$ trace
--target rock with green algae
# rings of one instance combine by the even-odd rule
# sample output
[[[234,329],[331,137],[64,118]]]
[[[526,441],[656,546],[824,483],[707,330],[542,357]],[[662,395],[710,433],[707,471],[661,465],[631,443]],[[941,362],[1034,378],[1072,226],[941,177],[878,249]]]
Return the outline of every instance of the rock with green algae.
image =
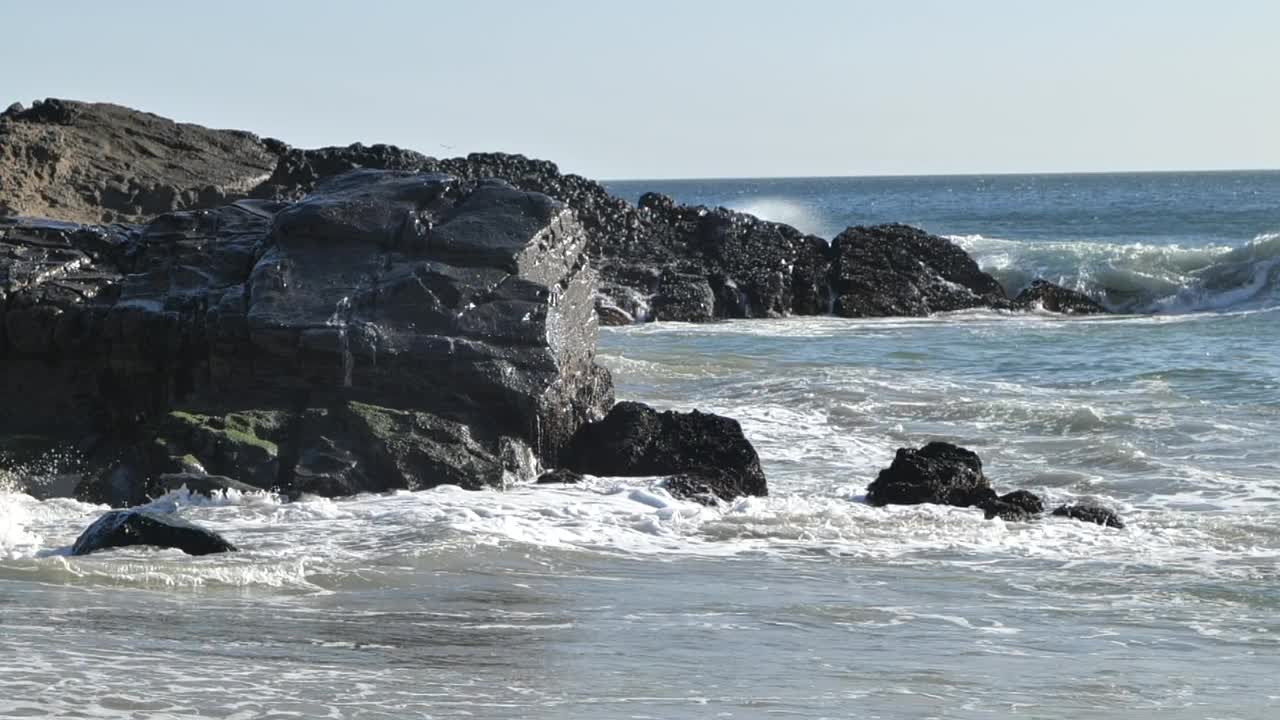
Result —
[[[283,437],[290,421],[289,413],[277,410],[254,410],[221,414],[207,414],[176,410],[169,413],[159,425],[156,439],[157,449],[171,459],[166,469],[176,471],[199,469],[212,474],[228,476],[258,488],[271,489],[277,485],[280,472],[280,449],[278,441]]]
[[[152,496],[172,489],[172,482],[158,482],[156,478],[173,478],[176,474],[224,476],[260,489],[280,491],[293,496],[308,494],[330,497],[403,489],[416,490],[451,484],[470,489],[505,486],[511,480],[532,478],[537,464],[533,453],[524,443],[493,433],[486,433],[463,423],[426,412],[393,409],[349,400],[299,411],[249,410],[231,413],[173,411],[159,423],[151,454],[151,479],[145,482]]]

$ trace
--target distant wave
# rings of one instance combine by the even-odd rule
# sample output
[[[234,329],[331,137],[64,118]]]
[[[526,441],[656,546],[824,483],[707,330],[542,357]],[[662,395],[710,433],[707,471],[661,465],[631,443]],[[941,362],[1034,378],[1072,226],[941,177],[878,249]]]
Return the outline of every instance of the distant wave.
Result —
[[[1280,305],[1280,233],[1265,233],[1240,247],[1214,246],[1195,248],[1141,244],[1116,244],[1085,242],[1024,242],[974,235],[949,237],[972,255],[982,268],[997,278],[1012,295],[1040,277],[1089,294],[1114,311],[1142,313],[1162,312],[1175,313],[1270,307]]]

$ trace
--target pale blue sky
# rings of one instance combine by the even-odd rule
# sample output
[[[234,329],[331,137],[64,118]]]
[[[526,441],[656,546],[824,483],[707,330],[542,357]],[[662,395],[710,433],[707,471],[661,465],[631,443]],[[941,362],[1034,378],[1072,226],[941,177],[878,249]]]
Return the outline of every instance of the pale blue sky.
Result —
[[[196,2],[0,1],[0,99],[4,104],[49,96],[117,102],[199,124],[246,129],[302,146],[388,141],[441,157],[476,150],[503,150],[552,159],[564,169],[600,178],[626,178],[1259,168],[1280,168],[1280,3],[1269,0],[1042,0],[903,1],[805,0],[637,0],[632,2],[547,0],[296,2],[277,0]]]

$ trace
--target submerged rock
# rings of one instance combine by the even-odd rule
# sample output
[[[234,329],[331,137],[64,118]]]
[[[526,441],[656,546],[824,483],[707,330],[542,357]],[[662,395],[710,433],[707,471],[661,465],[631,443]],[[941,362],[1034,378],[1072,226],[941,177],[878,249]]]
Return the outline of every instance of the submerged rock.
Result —
[[[218,534],[173,515],[144,510],[119,510],[106,513],[89,526],[77,539],[72,548],[72,555],[84,555],[109,548],[142,545],[179,549],[190,555],[200,555],[233,551],[237,549]]]
[[[1056,508],[1053,512],[1053,516],[1065,517],[1081,521],[1094,523],[1108,527],[1123,529],[1126,525],[1115,511],[1098,505],[1088,504],[1068,504]]]
[[[1013,305],[1020,309],[1040,309],[1050,312],[1069,314],[1105,314],[1110,311],[1088,296],[1078,291],[1068,289],[1042,279],[1037,279],[1014,298]]]
[[[697,492],[709,492],[725,500],[745,495],[768,495],[767,483],[755,449],[745,437],[738,422],[722,416],[694,411],[686,413],[671,411],[660,412],[642,403],[621,401],[601,420],[581,427],[562,457],[562,465],[577,472],[605,476],[631,476],[686,475],[696,477],[700,484]]]
[[[949,443],[934,441],[919,449],[899,448],[889,468],[883,469],[867,489],[867,501],[872,505],[932,503],[965,507],[982,504],[997,498],[983,472],[981,460],[976,453]]]
[[[986,519],[992,519],[998,517],[1006,521],[1017,522],[1026,521],[1037,518],[1044,512],[1044,502],[1038,495],[1025,490],[1015,490],[985,502],[980,506],[984,511]]]
[[[241,493],[258,492],[262,489],[239,481],[229,477],[189,472],[167,473],[157,476],[151,485],[152,493],[158,495],[186,488],[190,493],[213,497],[233,490]]]

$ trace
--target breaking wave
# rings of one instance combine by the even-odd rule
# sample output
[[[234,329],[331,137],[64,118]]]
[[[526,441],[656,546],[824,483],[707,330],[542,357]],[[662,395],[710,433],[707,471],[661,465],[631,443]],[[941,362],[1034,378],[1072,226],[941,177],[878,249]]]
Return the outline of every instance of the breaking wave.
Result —
[[[1091,242],[1025,242],[971,235],[950,238],[973,256],[980,266],[999,280],[1012,295],[1040,277],[1089,294],[1115,311],[1138,313],[1177,313],[1267,308],[1280,305],[1280,233],[1266,233],[1239,247],[1216,245],[1193,248],[1172,245],[1095,243]]]

